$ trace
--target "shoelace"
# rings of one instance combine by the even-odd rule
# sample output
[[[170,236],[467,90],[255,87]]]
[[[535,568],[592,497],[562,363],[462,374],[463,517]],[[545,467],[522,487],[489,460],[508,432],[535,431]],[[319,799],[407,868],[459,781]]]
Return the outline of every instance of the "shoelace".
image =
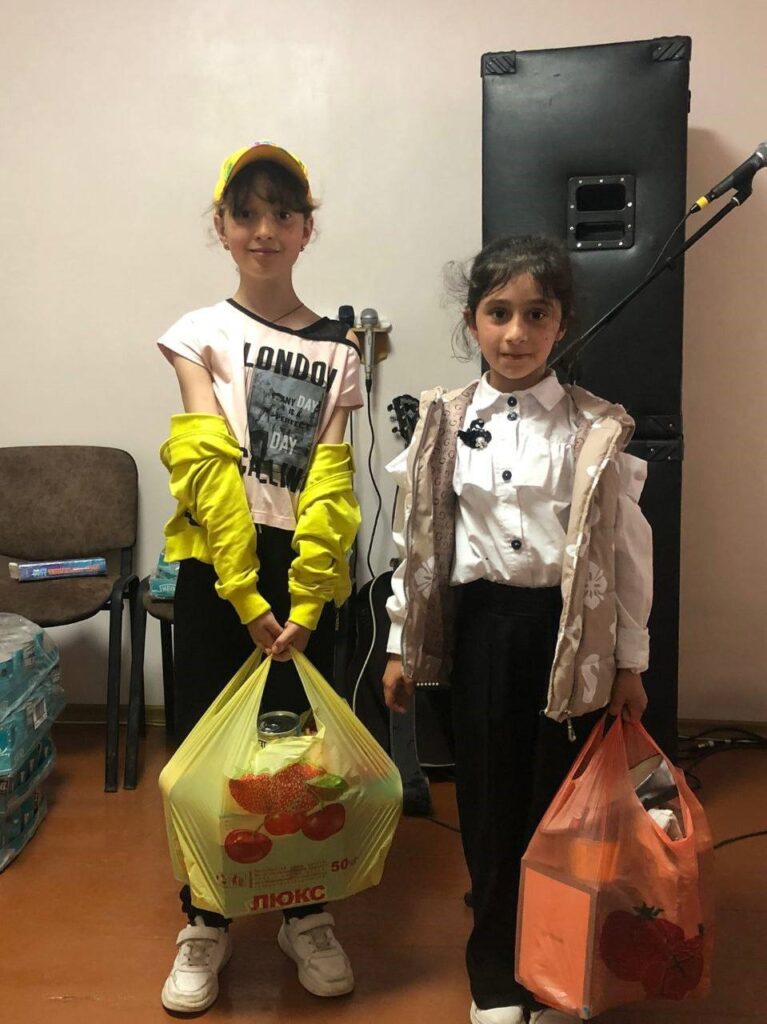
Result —
[[[314,951],[319,952],[335,952],[337,944],[333,933],[329,927],[325,926],[319,926],[304,933],[305,937],[310,941]]]
[[[213,949],[216,943],[209,939],[187,939],[182,945],[182,962],[184,966],[195,967],[208,967],[211,958]]]

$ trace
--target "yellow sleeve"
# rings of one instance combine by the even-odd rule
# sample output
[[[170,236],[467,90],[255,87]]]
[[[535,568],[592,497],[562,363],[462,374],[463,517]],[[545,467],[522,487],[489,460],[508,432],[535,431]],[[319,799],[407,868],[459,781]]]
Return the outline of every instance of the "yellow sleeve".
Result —
[[[170,491],[179,504],[179,512],[205,531],[208,552],[218,579],[216,591],[233,605],[242,623],[248,623],[271,608],[268,603],[257,591],[259,562],[256,552],[256,535],[240,471],[241,450],[231,434],[223,417],[209,414],[181,414],[171,417],[171,433],[160,449],[161,460],[170,473]]]
[[[292,543],[296,555],[289,572],[289,588],[291,599],[290,620],[311,629],[315,628],[325,603],[332,599],[339,607],[352,591],[347,557],[360,524],[360,510],[353,488],[353,456],[349,444],[320,444],[316,446],[303,491],[299,498],[296,514],[297,522]]]

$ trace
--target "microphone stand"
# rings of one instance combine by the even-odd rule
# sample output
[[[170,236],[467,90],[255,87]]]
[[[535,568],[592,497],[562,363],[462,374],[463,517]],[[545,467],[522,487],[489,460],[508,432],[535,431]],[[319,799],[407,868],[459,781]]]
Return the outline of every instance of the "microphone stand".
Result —
[[[597,334],[658,277],[667,269],[672,269],[676,261],[726,216],[745,202],[752,193],[752,183],[749,179],[731,199],[696,232],[658,266],[652,273],[648,275],[602,317],[580,336],[564,345],[549,363],[550,367],[555,368],[566,356],[575,356],[581,353]]]

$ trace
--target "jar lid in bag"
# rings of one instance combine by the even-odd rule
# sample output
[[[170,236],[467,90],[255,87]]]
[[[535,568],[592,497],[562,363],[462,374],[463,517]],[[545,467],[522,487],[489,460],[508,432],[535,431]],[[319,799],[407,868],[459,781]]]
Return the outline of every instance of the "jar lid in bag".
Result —
[[[262,745],[279,739],[300,734],[300,720],[298,715],[289,711],[272,711],[259,716],[257,726],[258,737]]]

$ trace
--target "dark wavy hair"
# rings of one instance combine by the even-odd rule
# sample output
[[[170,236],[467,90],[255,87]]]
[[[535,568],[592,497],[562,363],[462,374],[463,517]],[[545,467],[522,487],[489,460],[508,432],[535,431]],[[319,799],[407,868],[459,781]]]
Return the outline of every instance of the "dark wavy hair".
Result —
[[[309,196],[302,182],[288,170],[276,162],[268,160],[258,160],[245,165],[229,182],[219,202],[214,205],[214,211],[222,216],[225,209],[236,219],[246,208],[250,195],[255,192],[265,201],[278,206],[282,209],[299,213],[306,217],[310,217],[318,206]]]
[[[574,311],[574,299],[572,271],[568,252],[560,242],[542,236],[522,235],[498,238],[486,244],[471,262],[468,271],[459,264],[448,264],[448,289],[462,301],[465,315],[455,332],[454,345],[465,354],[471,354],[475,345],[466,321],[474,322],[479,303],[487,295],[503,287],[512,279],[528,272],[539,285],[544,296],[559,301],[562,312],[561,324],[564,329],[571,321]]]

